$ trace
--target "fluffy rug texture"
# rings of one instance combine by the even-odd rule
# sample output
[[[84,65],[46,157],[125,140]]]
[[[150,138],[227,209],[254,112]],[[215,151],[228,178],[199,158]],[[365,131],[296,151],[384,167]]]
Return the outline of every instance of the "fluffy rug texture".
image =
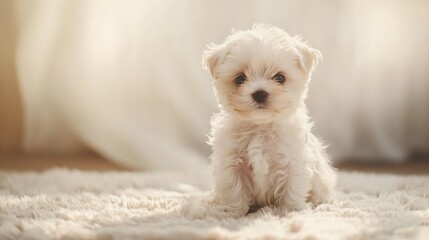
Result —
[[[87,172],[63,169],[53,169],[42,173],[28,172],[0,172],[0,239],[304,239],[308,240],[327,239],[429,239],[429,177],[408,177],[355,173],[339,173],[339,178],[337,198],[333,202],[317,206],[310,210],[299,212],[283,212],[277,209],[265,208],[241,218],[224,218],[208,213],[212,211],[200,201],[201,196],[207,195],[210,188],[210,179],[177,172]]]

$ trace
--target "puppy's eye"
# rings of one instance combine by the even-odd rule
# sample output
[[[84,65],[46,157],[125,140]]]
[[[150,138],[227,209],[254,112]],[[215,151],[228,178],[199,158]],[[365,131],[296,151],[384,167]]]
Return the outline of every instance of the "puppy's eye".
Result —
[[[240,85],[244,83],[247,79],[245,75],[244,74],[240,74],[242,75],[237,76],[234,81],[235,81],[236,86],[237,85]]]
[[[278,74],[274,75],[272,79],[281,84],[285,82],[286,78],[282,73],[276,73]]]

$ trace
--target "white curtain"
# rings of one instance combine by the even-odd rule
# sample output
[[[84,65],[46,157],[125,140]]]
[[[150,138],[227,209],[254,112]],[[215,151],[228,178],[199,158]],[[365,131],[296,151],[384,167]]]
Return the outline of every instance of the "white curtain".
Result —
[[[316,69],[307,102],[316,124],[316,132],[332,145],[329,150],[336,160],[345,157],[400,160],[413,150],[427,151],[429,147],[429,26],[429,2],[424,0],[402,1],[397,0],[307,1],[296,0],[284,1],[178,1],[49,0],[31,1],[22,0],[15,2],[20,36],[17,51],[17,66],[25,112],[25,148],[29,151],[79,151],[88,147],[114,161],[136,168],[184,168],[206,166],[210,150],[205,143],[211,114],[217,110],[209,76],[200,66],[201,52],[209,42],[220,43],[230,32],[231,28],[246,29],[256,22],[270,23],[286,30],[292,34],[300,34],[324,54],[324,62]]]

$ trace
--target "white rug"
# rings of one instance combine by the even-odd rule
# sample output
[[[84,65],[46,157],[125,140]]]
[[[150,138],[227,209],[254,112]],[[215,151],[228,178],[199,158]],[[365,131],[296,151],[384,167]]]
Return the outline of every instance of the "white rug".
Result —
[[[169,172],[140,173],[136,172],[107,172],[103,173],[75,171],[64,169],[55,169],[38,174],[33,172],[17,173],[0,172],[0,239],[304,239],[308,240],[325,239],[429,239],[429,177],[403,177],[391,175],[375,175],[352,173],[340,173],[337,198],[333,203],[321,205],[312,210],[301,212],[283,213],[267,208],[242,218],[234,219],[218,219],[210,217],[195,219],[185,214],[189,205],[188,200],[194,196],[206,194],[201,190],[207,190],[207,181],[193,178],[189,175]]]

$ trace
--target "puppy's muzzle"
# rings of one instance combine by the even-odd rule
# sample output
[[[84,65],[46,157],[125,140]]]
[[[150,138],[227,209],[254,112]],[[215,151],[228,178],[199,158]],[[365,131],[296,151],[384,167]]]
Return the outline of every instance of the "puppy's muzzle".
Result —
[[[251,94],[253,95],[251,95],[255,102],[259,103],[260,104],[265,103],[267,99],[269,94],[266,91],[262,90],[258,90],[255,92]]]

